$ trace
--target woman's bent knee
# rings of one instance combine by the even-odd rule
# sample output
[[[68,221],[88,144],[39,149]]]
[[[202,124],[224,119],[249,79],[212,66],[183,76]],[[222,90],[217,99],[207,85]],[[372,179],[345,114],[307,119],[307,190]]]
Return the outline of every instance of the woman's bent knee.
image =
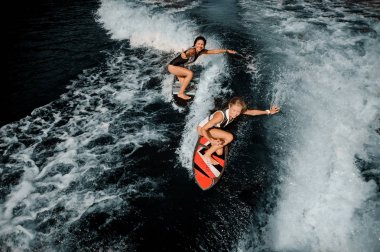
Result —
[[[230,132],[226,137],[225,139],[226,143],[231,143],[233,141],[234,137]]]
[[[187,75],[187,77],[193,78],[193,73],[190,69]]]

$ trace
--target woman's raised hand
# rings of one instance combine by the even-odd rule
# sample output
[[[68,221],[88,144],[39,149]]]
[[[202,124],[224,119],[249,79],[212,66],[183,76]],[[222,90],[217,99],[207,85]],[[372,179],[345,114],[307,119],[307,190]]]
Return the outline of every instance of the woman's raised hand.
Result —
[[[233,50],[231,50],[227,49],[226,52],[230,54],[237,54],[237,51]]]
[[[224,144],[224,141],[220,139],[210,139],[211,144],[214,145],[219,146]]]
[[[280,109],[278,106],[272,105],[270,109],[270,114],[272,115],[277,113],[281,110]]]
[[[184,59],[188,58],[187,57],[186,53],[185,52],[183,48],[182,50],[181,57]]]

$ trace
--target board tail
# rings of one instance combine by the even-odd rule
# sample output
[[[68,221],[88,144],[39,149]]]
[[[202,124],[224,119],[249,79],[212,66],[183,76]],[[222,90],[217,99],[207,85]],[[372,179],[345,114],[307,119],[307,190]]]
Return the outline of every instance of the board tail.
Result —
[[[225,161],[226,157],[227,148],[225,147],[224,153],[222,156],[216,155],[211,155],[218,163],[216,166],[208,162],[204,156],[204,155],[207,150],[211,145],[211,143],[207,141],[207,139],[203,137],[200,137],[197,143],[194,151],[193,160],[193,167],[195,180],[196,182],[202,190],[207,190],[211,188],[218,182],[224,171],[226,163]]]

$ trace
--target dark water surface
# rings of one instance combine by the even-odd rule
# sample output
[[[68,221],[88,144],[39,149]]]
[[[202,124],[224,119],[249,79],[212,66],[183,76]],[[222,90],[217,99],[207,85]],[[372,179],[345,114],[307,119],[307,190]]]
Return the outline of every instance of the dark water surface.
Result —
[[[148,251],[375,251],[379,249],[379,135],[375,132],[379,127],[379,73],[376,66],[380,63],[379,37],[380,27],[378,1],[323,1],[173,1],[39,1],[23,5],[13,4],[12,9],[16,14],[7,30],[8,43],[6,85],[3,92],[0,137],[0,248],[5,251]],[[201,191],[193,181],[191,166],[192,153],[196,140],[195,126],[215,106],[219,107],[234,95],[244,96],[250,108],[267,109],[270,104],[279,104],[283,111],[275,116],[241,117],[229,130],[237,137],[230,147],[229,165],[218,185],[206,192]],[[225,48],[237,50],[244,55],[243,59],[226,55],[202,56],[199,62],[203,67],[196,99],[186,112],[171,104],[170,83],[172,78],[165,70],[166,65],[180,50],[190,46],[195,36],[202,34],[208,39],[208,49]]]
[[[0,126],[22,118],[29,114],[33,109],[46,104],[58,98],[66,89],[67,84],[84,70],[98,65],[104,58],[102,51],[112,44],[105,32],[94,21],[94,13],[99,5],[98,1],[39,1],[20,3],[11,3],[9,10],[13,13],[5,30],[6,54],[6,79],[4,83],[2,95],[4,95],[3,105],[1,111]]]

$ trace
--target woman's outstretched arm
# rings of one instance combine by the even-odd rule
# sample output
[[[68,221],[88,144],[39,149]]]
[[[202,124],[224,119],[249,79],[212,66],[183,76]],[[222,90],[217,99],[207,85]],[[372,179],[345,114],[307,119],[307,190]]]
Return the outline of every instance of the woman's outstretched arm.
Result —
[[[260,115],[272,115],[278,113],[280,110],[281,109],[277,106],[271,106],[271,108],[266,110],[261,110],[249,109],[242,114],[253,116]]]
[[[202,54],[217,54],[224,53],[234,54],[238,53],[234,50],[224,49],[213,49],[211,50],[207,50]]]

